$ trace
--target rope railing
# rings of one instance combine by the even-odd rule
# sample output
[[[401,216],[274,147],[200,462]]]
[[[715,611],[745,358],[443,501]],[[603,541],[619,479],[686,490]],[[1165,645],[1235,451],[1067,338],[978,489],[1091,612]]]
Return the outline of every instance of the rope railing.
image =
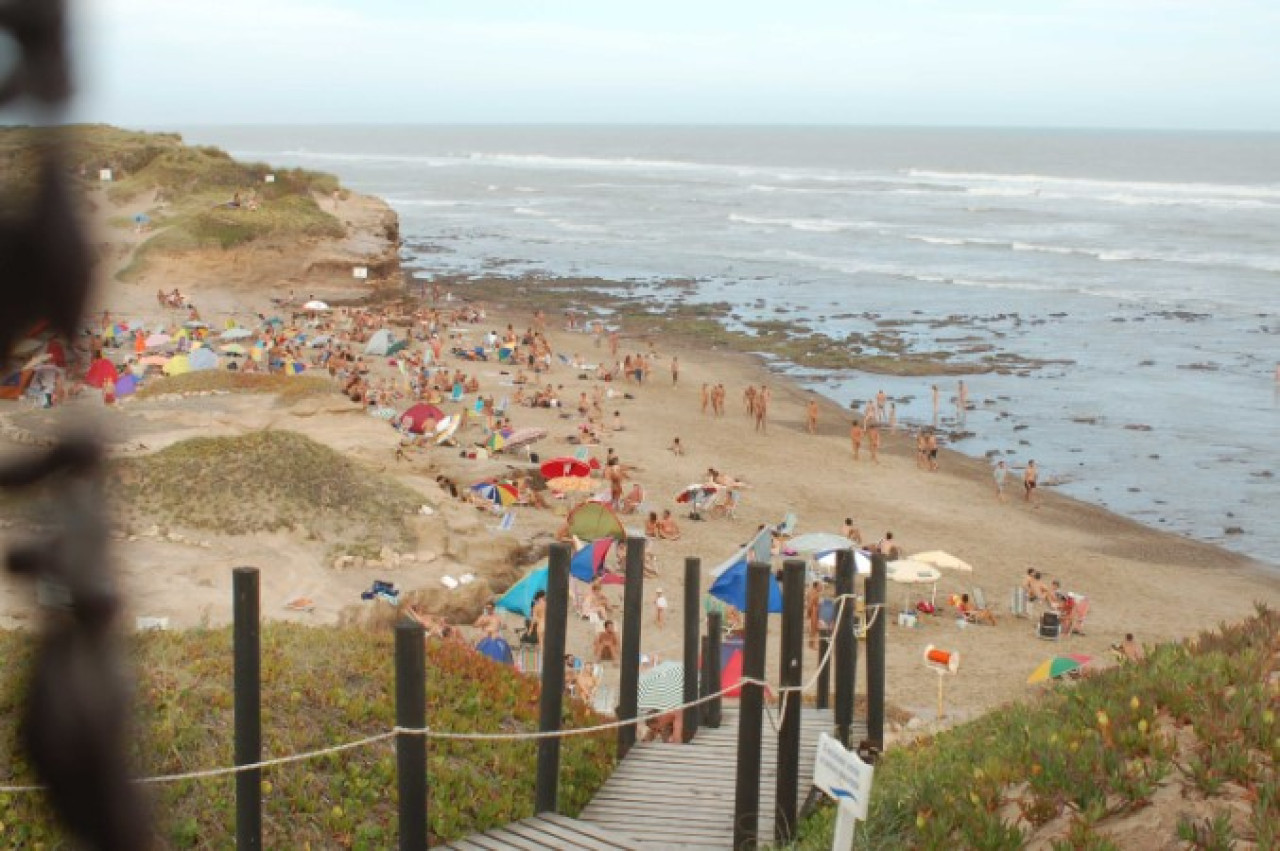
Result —
[[[536,741],[590,735],[647,723],[646,716],[632,719],[622,719],[584,727],[548,731],[509,733],[455,732],[395,726],[388,730],[349,742],[248,764],[137,778],[133,782],[139,784],[164,784],[231,776],[244,772],[301,762],[366,747],[395,739],[398,735],[419,736],[441,741]],[[746,685],[754,685],[776,695],[780,713],[785,712],[786,701],[792,693],[801,694],[813,687],[821,670],[830,664],[834,642],[819,659],[814,675],[804,684],[790,687],[778,686],[766,680],[744,677],[714,693],[664,710],[664,714],[678,712],[720,699]],[[18,794],[38,792],[46,788],[42,785],[0,785],[0,794]],[[848,600],[856,595],[843,595],[838,598],[837,621],[842,617]],[[775,732],[780,728],[774,712],[770,707],[768,715]],[[868,628],[881,606],[867,607],[872,613]]]

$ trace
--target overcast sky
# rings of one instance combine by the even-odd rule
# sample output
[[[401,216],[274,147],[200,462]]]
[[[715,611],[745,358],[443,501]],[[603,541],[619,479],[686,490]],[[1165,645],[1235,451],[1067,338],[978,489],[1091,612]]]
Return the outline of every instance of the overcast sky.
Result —
[[[1275,0],[747,0],[465,0],[78,0],[79,117],[153,129],[196,123],[783,123],[1063,126],[1280,130],[1280,3]]]

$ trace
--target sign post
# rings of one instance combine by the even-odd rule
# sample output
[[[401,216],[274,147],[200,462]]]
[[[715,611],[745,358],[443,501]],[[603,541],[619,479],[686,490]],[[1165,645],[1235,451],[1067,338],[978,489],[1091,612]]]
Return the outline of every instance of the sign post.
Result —
[[[866,820],[874,772],[874,767],[865,762],[854,752],[848,750],[836,739],[824,733],[819,738],[815,762],[813,784],[838,802],[838,813],[832,847],[833,851],[848,851],[852,850],[856,820]]]

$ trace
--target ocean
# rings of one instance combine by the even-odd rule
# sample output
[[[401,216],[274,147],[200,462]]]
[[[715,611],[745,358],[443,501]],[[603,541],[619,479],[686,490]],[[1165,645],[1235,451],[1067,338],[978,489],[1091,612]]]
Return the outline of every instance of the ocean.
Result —
[[[774,365],[841,404],[859,403],[881,390],[896,400],[899,420],[915,424],[933,421],[930,384],[940,385],[940,426],[961,434],[951,448],[1021,466],[1031,457],[1060,491],[1158,527],[1280,563],[1280,134],[895,128],[634,127],[180,127],[188,141],[221,145],[238,157],[335,172],[347,186],[386,198],[401,216],[405,264],[424,280],[442,274],[589,276],[636,281],[647,296],[731,304],[734,325],[780,319],[840,340],[889,328],[913,351],[963,351],[975,365],[993,355],[1048,362],[1036,368],[963,375],[972,407],[961,420],[954,404],[958,377],[908,378]],[[656,286],[668,279],[692,279],[693,289]]]

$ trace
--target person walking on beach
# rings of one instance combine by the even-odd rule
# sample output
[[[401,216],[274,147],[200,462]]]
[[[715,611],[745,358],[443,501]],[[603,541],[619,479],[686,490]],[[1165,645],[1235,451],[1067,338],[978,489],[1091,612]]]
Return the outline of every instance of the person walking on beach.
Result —
[[[679,362],[678,357],[672,355],[671,364],[672,383],[674,387],[678,384],[679,372]]]
[[[756,401],[755,424],[756,431],[767,433],[767,418],[770,392],[767,386],[762,386],[757,394]]]
[[[930,431],[926,437],[926,447],[928,467],[930,471],[935,472],[940,468],[937,460],[939,447],[936,432]]]
[[[655,624],[658,629],[663,629],[665,625],[668,602],[664,595],[664,591],[660,588],[656,590],[654,603],[655,619]]]
[[[860,460],[860,452],[864,434],[864,430],[860,420],[854,419],[851,424],[850,436],[851,440],[853,457],[855,461]]]
[[[723,383],[717,383],[713,390],[713,410],[716,417],[723,417],[725,413],[726,389]]]
[[[1024,501],[1036,508],[1040,507],[1039,497],[1036,493],[1038,486],[1038,471],[1035,460],[1029,460],[1023,474],[1024,494]]]
[[[878,456],[881,440],[880,431],[878,426],[873,426],[867,430],[868,446],[870,459],[874,464],[879,464]]]
[[[1008,471],[1005,460],[999,460],[995,468],[993,474],[997,498],[999,502],[1003,503],[1006,501],[1005,492],[1005,487]]]
[[[817,430],[818,412],[818,405],[816,400],[810,400],[807,405],[806,416],[806,427],[809,434],[816,434]]]
[[[756,406],[756,389],[754,385],[750,385],[744,390],[743,397],[745,412],[749,419],[754,417]]]

